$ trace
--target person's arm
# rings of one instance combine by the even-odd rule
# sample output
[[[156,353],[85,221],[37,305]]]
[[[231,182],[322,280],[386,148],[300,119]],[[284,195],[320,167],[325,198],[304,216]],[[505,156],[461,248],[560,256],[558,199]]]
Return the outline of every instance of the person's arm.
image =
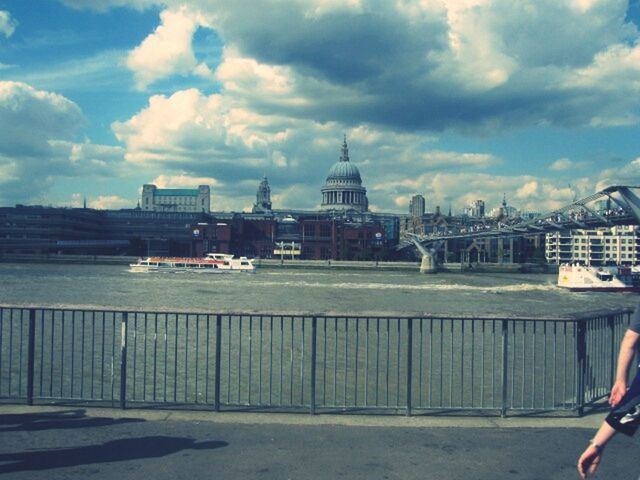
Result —
[[[638,332],[628,329],[625,334],[621,343],[617,366],[615,382],[610,395],[609,402],[612,406],[618,405],[623,396],[626,392],[627,388],[627,381],[629,369],[635,353],[634,349],[640,335]]]
[[[579,458],[577,467],[580,475],[583,480],[587,478],[587,475],[594,475],[602,458],[604,447],[616,433],[616,429],[612,428],[605,420],[587,447]]]

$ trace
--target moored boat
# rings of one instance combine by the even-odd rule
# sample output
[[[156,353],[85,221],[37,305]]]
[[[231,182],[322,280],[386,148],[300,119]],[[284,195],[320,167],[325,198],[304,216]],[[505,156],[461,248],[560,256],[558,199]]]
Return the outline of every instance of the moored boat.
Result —
[[[183,272],[206,273],[224,273],[243,272],[252,273],[256,271],[251,259],[245,257],[235,258],[234,255],[221,253],[210,253],[202,258],[180,257],[159,257],[155,256],[138,259],[137,263],[130,264],[130,271],[135,272]]]
[[[640,292],[640,272],[635,268],[624,266],[606,266],[598,267],[575,264],[561,265],[559,269],[558,280],[558,286],[573,291],[623,292]]]

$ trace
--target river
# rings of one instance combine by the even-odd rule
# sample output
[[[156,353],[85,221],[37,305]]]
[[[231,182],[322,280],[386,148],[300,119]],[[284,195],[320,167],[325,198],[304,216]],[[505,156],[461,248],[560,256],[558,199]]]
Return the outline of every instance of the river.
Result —
[[[574,293],[555,287],[556,276],[541,274],[480,274],[444,273],[425,275],[416,272],[317,270],[259,269],[256,274],[229,274],[213,275],[186,273],[131,273],[126,266],[100,265],[23,264],[1,263],[0,268],[0,304],[67,307],[79,305],[112,308],[158,309],[187,310],[192,308],[219,311],[293,312],[298,311],[353,313],[366,312],[423,312],[437,314],[469,314],[546,316],[611,308],[634,306],[638,295],[620,293]]]

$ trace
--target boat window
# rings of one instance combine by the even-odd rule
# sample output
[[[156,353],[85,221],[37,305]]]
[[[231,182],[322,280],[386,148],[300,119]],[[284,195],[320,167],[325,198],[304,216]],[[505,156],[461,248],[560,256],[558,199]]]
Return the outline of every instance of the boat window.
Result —
[[[602,281],[612,281],[613,277],[609,272],[597,272],[596,274],[598,278]]]

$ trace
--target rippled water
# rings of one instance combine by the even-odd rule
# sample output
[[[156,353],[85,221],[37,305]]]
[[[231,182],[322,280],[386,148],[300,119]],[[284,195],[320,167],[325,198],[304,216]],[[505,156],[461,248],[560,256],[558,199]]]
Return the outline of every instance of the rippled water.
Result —
[[[557,288],[555,275],[527,274],[447,274],[425,275],[415,272],[298,270],[260,269],[255,275],[245,274],[210,275],[187,273],[131,273],[126,266],[88,265],[66,265],[0,264],[0,304],[73,305],[91,305],[105,307],[128,307],[148,309],[197,309],[246,311],[387,312],[393,311],[462,314],[522,314],[549,315],[635,305],[638,296],[624,293],[573,293]]]

